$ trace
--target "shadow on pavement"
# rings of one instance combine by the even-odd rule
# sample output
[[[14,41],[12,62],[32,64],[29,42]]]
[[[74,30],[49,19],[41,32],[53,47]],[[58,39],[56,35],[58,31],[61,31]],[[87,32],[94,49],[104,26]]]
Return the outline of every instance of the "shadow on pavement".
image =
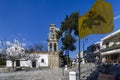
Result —
[[[96,66],[96,69],[88,76],[86,80],[116,80],[120,80],[120,64],[113,64],[107,63],[109,64],[102,64],[98,66]],[[110,79],[108,79],[108,78],[109,78]]]

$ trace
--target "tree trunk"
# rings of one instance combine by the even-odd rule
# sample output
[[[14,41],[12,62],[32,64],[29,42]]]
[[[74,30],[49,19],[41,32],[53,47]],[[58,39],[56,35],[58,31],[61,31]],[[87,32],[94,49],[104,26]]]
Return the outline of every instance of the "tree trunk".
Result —
[[[12,69],[14,72],[14,60],[12,60]]]

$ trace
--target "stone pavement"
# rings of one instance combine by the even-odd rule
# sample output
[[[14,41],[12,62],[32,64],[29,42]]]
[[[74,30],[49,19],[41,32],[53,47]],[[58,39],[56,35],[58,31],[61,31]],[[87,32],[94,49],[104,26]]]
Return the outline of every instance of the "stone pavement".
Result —
[[[82,80],[86,80],[89,75],[90,77],[90,75],[96,68],[95,64],[93,63],[84,63],[86,64],[81,64],[80,69],[81,67],[80,72],[81,70],[80,74],[81,72],[81,78]],[[74,67],[76,68],[71,69],[71,71],[75,71],[77,74],[77,80],[79,80],[79,73],[78,66]]]
[[[63,74],[62,69],[43,69],[41,70],[37,69],[39,70],[35,69],[37,70],[27,71],[22,71],[14,72],[0,73],[0,80],[67,80],[69,79],[65,76],[63,76]],[[67,72],[65,72],[64,75],[67,75]]]
[[[0,72],[0,80],[69,80],[69,72],[71,71],[75,71],[77,74],[77,80],[78,80],[78,66],[75,67],[71,69],[66,70],[68,71],[63,70],[63,68],[55,69],[48,69],[50,68],[43,69],[45,68],[41,69],[32,69],[25,71],[10,72]],[[81,79],[86,80],[87,77],[94,71],[95,67],[95,65],[91,63],[86,63],[88,64],[81,64]]]

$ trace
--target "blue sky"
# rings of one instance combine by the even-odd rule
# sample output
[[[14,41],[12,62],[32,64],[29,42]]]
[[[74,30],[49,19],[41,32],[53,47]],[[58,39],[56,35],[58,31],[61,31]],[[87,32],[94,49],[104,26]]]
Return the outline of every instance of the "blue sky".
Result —
[[[81,16],[82,15],[83,15],[92,7],[93,3],[97,0],[0,0],[0,39],[2,40],[11,41],[15,39],[17,39],[22,42],[27,43],[25,44],[30,45],[36,43],[43,43],[46,47],[47,45],[46,41],[48,36],[49,30],[49,25],[52,23],[56,24],[56,25],[59,29],[61,25],[61,23],[64,19],[66,15],[70,15],[72,12],[79,11]],[[104,0],[112,4],[114,13],[114,31],[120,29],[120,0]],[[85,43],[85,47],[89,46],[90,45],[95,42],[99,41],[100,39],[109,34],[104,35],[91,35],[87,37],[89,42]],[[70,53],[71,58],[72,57],[75,57],[78,51],[78,49],[75,51]],[[77,42],[76,45],[77,46],[78,46]]]

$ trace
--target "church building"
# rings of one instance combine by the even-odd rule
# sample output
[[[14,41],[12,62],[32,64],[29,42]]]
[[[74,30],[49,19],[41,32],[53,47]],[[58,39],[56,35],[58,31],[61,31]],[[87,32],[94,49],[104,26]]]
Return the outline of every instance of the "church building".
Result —
[[[33,53],[31,54],[32,58],[27,60],[23,60],[19,59],[21,60],[17,60],[14,62],[14,66],[16,67],[20,66],[18,67],[31,67],[29,68],[37,67],[35,68],[43,67],[58,68],[59,66],[59,56],[58,45],[58,41],[56,37],[56,29],[57,31],[55,24],[51,24],[49,28],[50,30],[49,29],[50,33],[49,31],[48,47],[48,52],[43,52]],[[7,60],[6,63],[6,67],[12,67],[12,62],[9,60]]]

